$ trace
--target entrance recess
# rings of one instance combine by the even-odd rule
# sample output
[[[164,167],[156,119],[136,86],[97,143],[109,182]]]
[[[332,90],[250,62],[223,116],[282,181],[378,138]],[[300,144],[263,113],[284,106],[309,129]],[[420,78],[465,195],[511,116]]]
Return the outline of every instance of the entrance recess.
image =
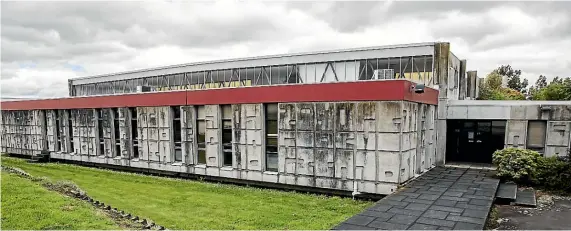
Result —
[[[446,161],[449,162],[455,161],[462,162],[492,163],[492,154],[497,150],[503,149],[504,145],[506,121],[504,120],[447,120],[447,138]]]

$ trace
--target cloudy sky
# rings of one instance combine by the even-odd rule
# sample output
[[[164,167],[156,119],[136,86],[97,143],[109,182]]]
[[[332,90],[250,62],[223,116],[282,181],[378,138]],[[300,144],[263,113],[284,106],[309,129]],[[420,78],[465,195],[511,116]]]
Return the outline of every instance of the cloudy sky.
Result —
[[[523,71],[523,76],[533,81],[541,74],[548,76],[571,76],[571,2],[322,2],[261,2],[229,1],[193,3],[173,0],[153,2],[1,2],[1,96],[29,96],[46,97],[67,96],[67,78],[206,60],[296,52],[420,42],[449,41],[453,52],[462,59],[468,59],[468,70],[477,70],[481,77],[501,64],[509,64]]]

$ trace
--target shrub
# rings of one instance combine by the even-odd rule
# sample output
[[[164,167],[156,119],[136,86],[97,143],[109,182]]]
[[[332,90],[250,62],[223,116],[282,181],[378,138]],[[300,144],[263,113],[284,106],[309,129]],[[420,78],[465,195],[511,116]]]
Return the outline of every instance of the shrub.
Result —
[[[555,190],[562,190],[567,192],[571,192],[571,162],[562,158],[554,157],[543,157],[539,159],[537,171],[537,176],[534,180],[534,183],[543,186],[548,189]]]
[[[493,164],[497,166],[497,175],[504,179],[509,180],[520,183],[531,183],[536,175],[540,154],[536,151],[518,148],[508,148],[496,151],[493,155]]]

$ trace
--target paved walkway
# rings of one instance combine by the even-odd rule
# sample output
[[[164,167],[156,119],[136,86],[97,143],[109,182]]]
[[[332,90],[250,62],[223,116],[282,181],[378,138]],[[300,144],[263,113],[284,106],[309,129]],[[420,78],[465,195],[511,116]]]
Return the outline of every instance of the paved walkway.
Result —
[[[373,229],[402,230],[406,229],[417,230],[453,229],[466,230],[482,230],[494,200],[496,191],[500,181],[490,177],[491,171],[483,169],[479,170],[473,169],[450,167],[437,167],[424,174],[407,185],[401,190],[384,198],[371,207],[359,214],[352,217],[332,229],[339,230],[362,230]]]

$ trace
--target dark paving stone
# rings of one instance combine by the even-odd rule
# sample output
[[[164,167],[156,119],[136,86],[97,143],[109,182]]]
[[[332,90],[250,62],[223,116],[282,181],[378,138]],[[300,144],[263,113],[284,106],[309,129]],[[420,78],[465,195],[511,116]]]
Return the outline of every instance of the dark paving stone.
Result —
[[[462,214],[462,216],[469,217],[484,219],[486,219],[488,215],[488,211],[482,210],[465,210]]]
[[[430,204],[413,203],[412,203],[405,207],[405,209],[411,210],[422,211],[422,212],[427,210],[430,205]]]
[[[414,216],[397,214],[387,221],[389,223],[402,224],[407,226],[413,224],[418,218],[418,216]]]
[[[383,212],[371,210],[367,210],[365,211],[360,213],[359,215],[370,216],[370,217],[379,218],[384,218],[387,220],[391,218],[394,214],[392,213]]]
[[[378,203],[373,206],[367,209],[370,210],[371,210],[383,212],[388,210],[392,208],[394,206],[389,205],[385,205],[381,203]]]
[[[461,222],[457,222],[453,229],[456,230],[482,230],[484,225],[476,224]]]
[[[413,181],[402,190],[384,198],[368,209],[338,225],[335,229],[396,229],[400,230],[405,229],[427,230],[444,229],[482,229],[491,206],[499,183],[496,179],[490,179],[486,176],[487,172],[469,170],[461,168],[446,168],[436,167]]]
[[[415,199],[419,197],[419,196],[423,194],[418,193],[404,192],[399,192],[398,194],[405,196],[407,196],[407,198],[403,200],[407,201],[405,200],[409,199]]]
[[[465,209],[452,207],[444,206],[433,205],[429,208],[431,209],[441,211],[451,212],[462,213],[464,210]]]
[[[388,205],[392,205],[394,207],[403,208],[409,205],[411,203],[407,202],[396,201],[388,200],[384,200],[383,198],[383,203]]]
[[[516,200],[517,186],[516,184],[511,184],[503,183],[501,184],[500,184],[496,194],[496,198],[504,199],[509,200]]]
[[[406,188],[402,190],[401,191],[401,192],[405,192],[414,193],[419,189],[415,188]]]
[[[449,188],[437,187],[430,187],[428,191],[441,192],[443,193],[444,192]]]
[[[401,201],[406,198],[407,198],[406,196],[402,195],[397,195],[398,193],[397,194],[393,194],[388,196],[382,199],[387,200],[397,201]]]
[[[463,192],[454,191],[450,191],[451,190],[444,192],[443,195],[444,196],[461,197],[463,196]]]
[[[536,202],[535,191],[532,189],[524,189],[526,190],[521,190],[517,192],[517,194],[515,202],[516,205],[521,205],[525,206],[536,207],[537,203]]]
[[[438,219],[444,219],[448,216],[449,212],[440,211],[436,210],[426,210],[422,216],[422,217]]]
[[[421,217],[416,220],[416,223],[432,225],[438,226],[453,227],[455,224],[455,222],[453,221],[444,220],[440,219],[436,219],[430,218]]]
[[[375,220],[375,217],[366,216],[360,215],[356,215],[352,217],[343,222],[349,224],[357,225],[361,225],[365,226],[374,220]]]
[[[455,197],[449,196],[444,196],[444,195],[439,198],[445,200],[458,201],[458,202],[465,201],[470,201],[470,199],[468,198]]]
[[[445,206],[454,207],[456,205],[457,201],[446,200],[442,199],[439,199],[434,202],[434,205]]]
[[[412,199],[408,198],[403,201],[413,203],[427,204],[429,205],[434,203],[435,202],[430,200],[416,199]]]
[[[367,226],[370,227],[378,229],[391,230],[404,230],[408,228],[408,225],[398,224],[390,223],[383,221],[373,221]]]
[[[428,200],[432,201],[437,200],[440,196],[441,195],[427,194],[422,194],[416,199]]]
[[[446,219],[446,220],[458,222],[463,222],[477,224],[485,224],[485,219],[481,219],[477,218],[460,216],[451,216],[449,215]]]
[[[406,209],[396,208],[392,208],[386,212],[402,215],[420,216],[423,212],[423,211],[410,210]]]
[[[333,228],[333,230],[375,230],[375,228],[367,227],[366,226],[354,225],[342,223],[342,224],[339,225]]]
[[[422,224],[416,223],[418,224],[414,224],[408,229],[413,230],[435,230],[439,227],[438,226]]]
[[[485,210],[489,211],[489,210],[491,206],[492,205],[488,206],[482,206],[469,204],[466,202],[458,202],[454,207],[463,209],[478,210]]]
[[[493,197],[489,196],[475,195],[465,195],[461,197],[466,198],[475,199],[488,200],[493,200]]]
[[[467,203],[470,205],[488,206],[490,206],[492,204],[492,200],[484,200],[476,199],[472,199]]]

